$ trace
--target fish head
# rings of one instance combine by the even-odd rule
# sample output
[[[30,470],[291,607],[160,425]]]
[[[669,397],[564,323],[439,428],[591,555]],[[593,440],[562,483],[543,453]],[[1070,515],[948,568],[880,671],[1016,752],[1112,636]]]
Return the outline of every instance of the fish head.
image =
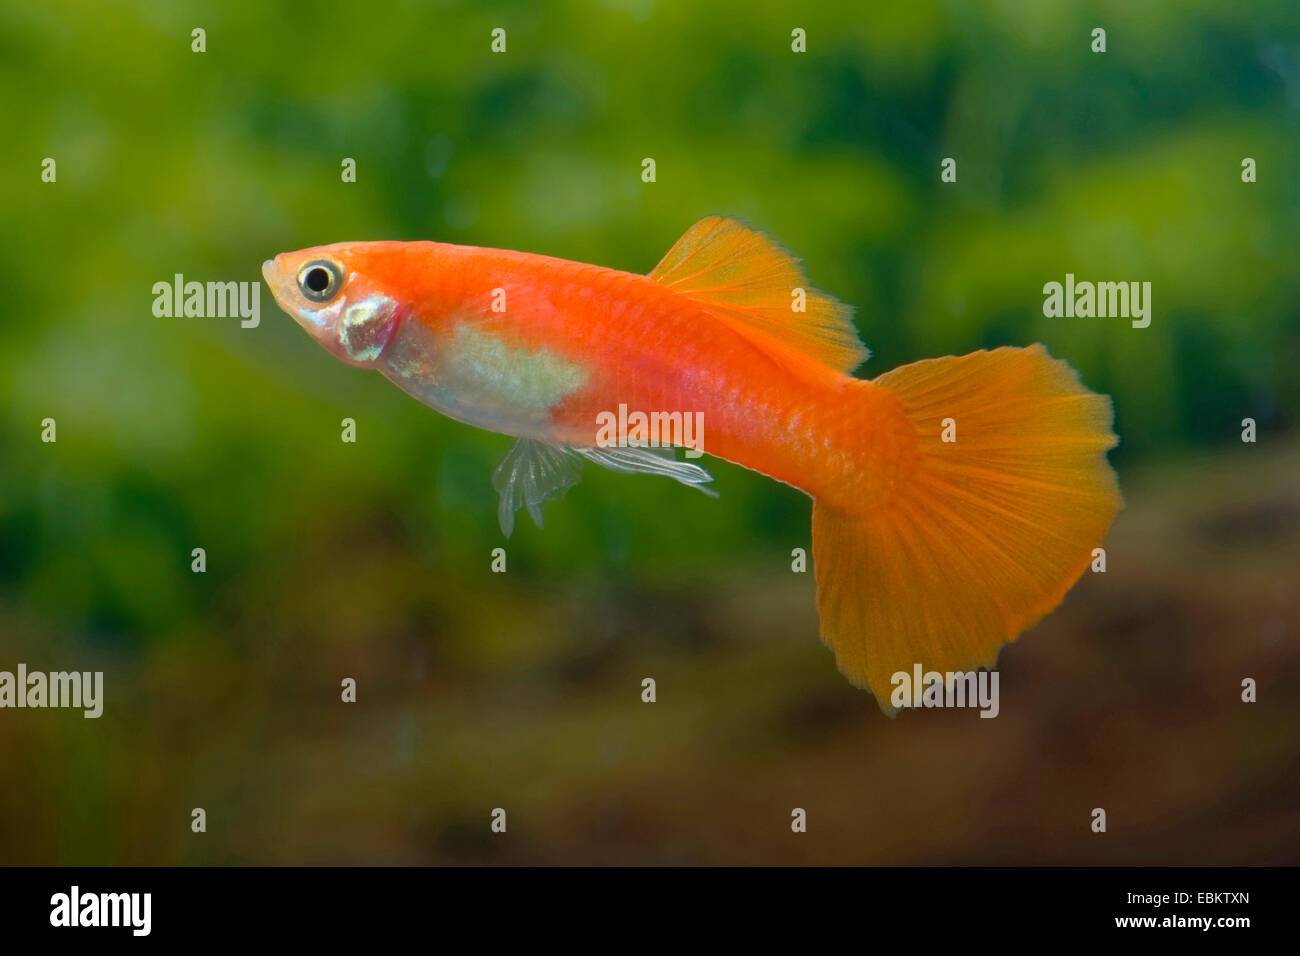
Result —
[[[280,254],[262,264],[263,275],[278,305],[331,354],[348,364],[363,367],[372,366],[390,340],[404,309],[402,301],[391,293],[391,287],[377,272],[374,244],[334,244]]]

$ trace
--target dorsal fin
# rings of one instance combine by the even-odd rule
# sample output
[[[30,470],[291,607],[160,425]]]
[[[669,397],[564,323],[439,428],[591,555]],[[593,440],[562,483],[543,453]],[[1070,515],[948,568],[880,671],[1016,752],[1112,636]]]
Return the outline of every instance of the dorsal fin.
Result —
[[[702,305],[743,333],[760,333],[747,336],[760,345],[771,339],[837,370],[848,373],[869,356],[852,323],[852,308],[810,287],[796,259],[768,237],[728,218],[710,217],[697,222],[673,246],[648,277]],[[805,310],[793,311],[795,288],[805,289]]]

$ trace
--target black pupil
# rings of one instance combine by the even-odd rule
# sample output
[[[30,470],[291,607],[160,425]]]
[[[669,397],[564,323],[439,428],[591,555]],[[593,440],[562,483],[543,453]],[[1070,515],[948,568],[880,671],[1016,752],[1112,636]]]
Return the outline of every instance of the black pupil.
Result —
[[[305,279],[305,284],[307,288],[316,293],[322,293],[328,288],[331,282],[331,274],[326,268],[317,266],[311,269],[307,273]]]

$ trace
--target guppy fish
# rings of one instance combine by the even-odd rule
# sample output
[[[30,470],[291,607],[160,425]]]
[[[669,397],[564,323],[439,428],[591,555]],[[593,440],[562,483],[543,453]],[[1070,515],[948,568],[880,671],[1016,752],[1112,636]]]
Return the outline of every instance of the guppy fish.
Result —
[[[1052,610],[1087,567],[1123,503],[1105,452],[1115,445],[1110,399],[1085,389],[1073,368],[1037,345],[919,361],[866,381],[849,374],[867,357],[845,305],[809,286],[796,260],[768,238],[732,220],[708,217],[690,228],[647,276],[533,254],[431,242],[340,243],[281,254],[262,267],[277,303],[331,354],[349,364],[376,370],[417,400],[455,420],[518,438],[495,474],[502,530],[509,536],[516,511],[526,506],[540,526],[542,504],[573,486],[584,459],[621,472],[657,473],[700,488],[712,479],[703,469],[660,448],[612,446],[600,426],[619,407],[650,412],[702,414],[709,453],[796,487],[812,497],[812,543],[821,634],[848,680],[870,690],[889,714],[891,675],[914,670],[953,672],[993,666],[1000,648]]]

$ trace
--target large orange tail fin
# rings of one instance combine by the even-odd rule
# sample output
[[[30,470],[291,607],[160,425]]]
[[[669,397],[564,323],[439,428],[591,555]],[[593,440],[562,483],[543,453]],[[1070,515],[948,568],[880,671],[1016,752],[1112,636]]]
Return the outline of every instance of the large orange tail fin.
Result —
[[[915,436],[899,453],[905,461],[887,482],[864,480],[861,507],[813,502],[812,535],[822,639],[834,649],[839,667],[851,682],[870,689],[885,712],[893,714],[891,678],[920,664],[924,671],[967,671],[994,664],[1000,648],[1053,609],[1087,567],[1123,503],[1105,451],[1116,444],[1109,398],[1088,391],[1068,363],[1052,359],[1041,345],[1025,349],[1005,348],[914,363],[891,371],[870,383],[887,389],[900,401],[904,438]],[[863,469],[881,466],[864,450]]]

